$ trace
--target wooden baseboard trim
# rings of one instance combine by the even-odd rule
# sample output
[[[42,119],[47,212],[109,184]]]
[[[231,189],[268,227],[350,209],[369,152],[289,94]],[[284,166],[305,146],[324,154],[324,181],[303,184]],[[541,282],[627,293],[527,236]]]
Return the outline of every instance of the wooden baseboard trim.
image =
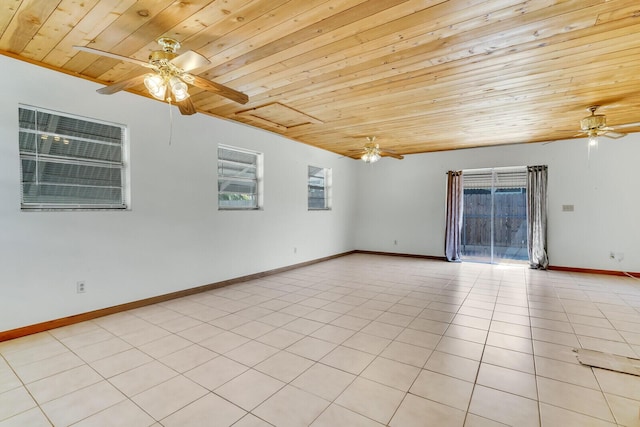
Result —
[[[69,325],[141,307],[196,294],[231,285],[261,278],[281,273],[349,255],[357,251],[346,252],[288,266],[222,281],[148,298],[92,311],[39,323],[6,331],[0,332],[0,342],[22,337]]]
[[[355,250],[354,253],[365,254],[377,255],[390,256],[410,258],[423,259],[442,261],[446,261],[446,257],[442,256],[421,255],[417,254],[411,254],[388,252],[373,251],[363,250]]]
[[[630,277],[640,279],[640,272],[628,272],[612,270],[591,269],[587,268],[581,268],[561,266],[554,266],[550,265],[547,270],[570,272],[589,274],[595,274],[608,275]]]

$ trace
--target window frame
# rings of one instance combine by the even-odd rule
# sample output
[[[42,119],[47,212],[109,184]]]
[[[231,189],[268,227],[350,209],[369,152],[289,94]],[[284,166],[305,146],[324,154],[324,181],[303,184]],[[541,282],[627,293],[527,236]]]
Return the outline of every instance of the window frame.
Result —
[[[217,151],[217,181],[218,211],[251,211],[263,209],[263,162],[264,157],[263,153],[233,146],[224,144],[218,144]],[[220,192],[221,180],[226,177],[228,179],[233,179],[241,181],[250,181],[254,182],[255,194],[255,204],[251,206],[225,206],[220,204],[221,190]],[[233,162],[232,160],[219,158],[221,149],[249,155],[255,156],[255,177],[249,180],[245,177],[234,175],[221,174],[220,162]],[[236,192],[232,194],[244,194]]]
[[[307,207],[309,211],[328,211],[332,210],[332,169],[318,166],[308,165],[307,172]],[[323,195],[324,193],[323,202],[324,200],[323,207],[313,207],[311,201],[314,200],[319,200],[319,198],[311,198],[311,191],[313,186],[311,180],[313,177],[318,178],[316,175],[312,175],[312,168],[324,171],[323,172]]]
[[[129,132],[128,127],[123,124],[70,113],[62,112],[26,104],[18,104],[18,113],[20,117],[20,110],[27,110],[33,112],[36,116],[34,123],[35,129],[22,128],[18,116],[18,145],[20,168],[20,207],[22,211],[93,211],[126,210],[130,209]],[[24,187],[26,182],[23,167],[23,160],[32,160],[36,162],[36,169],[41,158],[46,159],[48,163],[55,163],[67,165],[116,168],[120,170],[120,203],[103,203],[95,202],[91,203],[73,202],[48,202],[44,201],[34,202],[25,202]],[[40,131],[37,124],[37,117],[39,113],[47,114],[61,118],[66,118],[90,123],[120,128],[120,157],[119,161],[83,158],[53,154],[38,154],[37,149],[38,139],[50,136],[59,138],[110,145],[119,145],[105,141],[89,139],[81,136],[65,135],[59,132]],[[20,145],[20,133],[30,133],[35,134],[36,152],[23,151]]]

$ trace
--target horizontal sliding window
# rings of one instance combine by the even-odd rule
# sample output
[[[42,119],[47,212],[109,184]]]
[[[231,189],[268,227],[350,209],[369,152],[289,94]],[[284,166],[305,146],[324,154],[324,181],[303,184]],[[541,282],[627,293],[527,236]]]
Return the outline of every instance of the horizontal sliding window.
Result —
[[[126,130],[125,126],[45,110],[28,106],[19,106],[19,149],[21,164],[21,205],[23,209],[126,209],[125,192],[125,160]]]

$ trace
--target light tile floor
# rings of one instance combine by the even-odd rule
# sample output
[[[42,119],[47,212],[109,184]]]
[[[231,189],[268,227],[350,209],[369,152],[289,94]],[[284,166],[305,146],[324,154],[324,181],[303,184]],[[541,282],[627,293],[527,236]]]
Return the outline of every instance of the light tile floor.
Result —
[[[303,268],[10,341],[0,344],[0,426],[270,426],[551,426],[640,426],[640,377],[581,366],[572,350],[581,347],[635,357],[640,357],[640,281],[631,278],[530,270],[524,267],[463,264],[376,255],[355,254]]]

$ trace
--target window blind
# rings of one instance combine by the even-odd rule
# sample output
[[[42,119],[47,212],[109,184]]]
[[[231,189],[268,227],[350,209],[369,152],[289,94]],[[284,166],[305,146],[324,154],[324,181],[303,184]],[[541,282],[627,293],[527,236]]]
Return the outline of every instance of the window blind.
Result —
[[[19,148],[21,163],[21,199],[23,209],[37,208],[125,208],[124,191],[124,170],[123,149],[125,138],[125,126],[96,121],[49,111],[33,107],[19,106]]]
[[[219,146],[218,151],[218,204],[220,209],[257,209],[259,206],[258,202],[259,176],[259,154],[223,146]]]
[[[308,209],[313,210],[321,210],[329,208],[328,201],[328,190],[327,186],[328,176],[328,170],[325,168],[310,166],[308,168]]]

